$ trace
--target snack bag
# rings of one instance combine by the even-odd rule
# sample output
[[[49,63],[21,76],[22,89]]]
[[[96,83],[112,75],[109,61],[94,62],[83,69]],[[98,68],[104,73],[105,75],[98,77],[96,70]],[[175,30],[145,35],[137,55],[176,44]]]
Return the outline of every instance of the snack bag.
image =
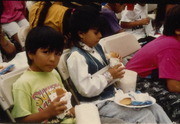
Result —
[[[67,106],[67,108],[64,113],[58,115],[57,118],[63,119],[68,112],[68,110],[72,108],[71,102],[71,98],[72,94],[71,93],[66,91],[66,90],[62,88],[58,88],[57,90],[56,88],[56,92],[51,94],[49,97],[50,97],[51,101],[53,101],[57,96],[65,94],[60,100],[61,101],[67,101],[66,108]]]

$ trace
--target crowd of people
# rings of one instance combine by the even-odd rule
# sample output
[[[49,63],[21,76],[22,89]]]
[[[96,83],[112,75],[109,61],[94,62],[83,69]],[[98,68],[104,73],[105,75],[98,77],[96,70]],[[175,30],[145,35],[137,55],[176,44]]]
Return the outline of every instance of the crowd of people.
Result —
[[[107,3],[102,6],[84,5],[76,4],[76,6],[57,1],[33,1],[32,5],[28,7],[25,1],[0,1],[0,63],[7,62],[13,59],[15,55],[19,52],[25,51],[29,67],[17,81],[13,84],[12,91],[14,101],[14,105],[11,112],[17,122],[34,122],[57,123],[68,123],[75,124],[74,108],[70,109],[64,118],[58,118],[58,115],[64,112],[67,108],[67,101],[61,101],[62,95],[57,97],[53,100],[50,99],[50,95],[60,88],[66,90],[62,81],[60,75],[56,69],[63,51],[68,49],[69,51],[67,62],[68,71],[71,79],[76,89],[78,99],[81,103],[86,102],[93,103],[97,106],[102,123],[107,123],[103,118],[110,119],[114,123],[124,122],[131,123],[170,123],[175,122],[180,123],[180,111],[179,109],[180,103],[180,22],[179,17],[180,11],[180,5],[174,5],[170,7],[166,6],[167,11],[164,11],[164,21],[161,20],[163,32],[157,38],[154,25],[152,25],[152,21],[147,15],[147,4],[135,3],[132,10],[128,10],[128,4],[122,3]],[[135,36],[139,43],[143,43],[141,49],[134,54],[124,67],[120,64],[110,67],[104,73],[92,76],[97,72],[109,64],[109,59],[99,43],[100,39],[109,36],[122,32],[128,32]],[[124,69],[128,69],[138,73],[137,88],[135,89],[142,92],[146,92],[156,99],[156,103],[148,107],[139,109],[135,109],[119,106],[110,99],[114,97],[117,89],[114,85],[109,85],[112,80],[124,77]],[[29,28],[25,41],[25,46],[22,46],[18,33],[23,26]],[[0,122],[6,122],[4,115],[0,114]],[[120,21],[115,14],[122,13]],[[111,57],[120,58],[118,54]],[[4,111],[1,108],[1,113]]]

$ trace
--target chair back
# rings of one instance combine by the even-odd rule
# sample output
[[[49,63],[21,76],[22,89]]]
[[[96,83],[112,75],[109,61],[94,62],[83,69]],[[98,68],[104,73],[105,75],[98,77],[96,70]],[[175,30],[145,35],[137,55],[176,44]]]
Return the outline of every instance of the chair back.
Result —
[[[13,106],[14,105],[12,93],[12,86],[15,81],[20,77],[25,70],[26,69],[27,69],[25,66],[24,68],[16,70],[17,71],[10,72],[4,75],[1,75],[0,78],[0,105],[2,106],[3,110],[7,112],[8,115],[12,122],[15,122],[10,113],[10,110]]]
[[[73,83],[70,78],[70,76],[68,70],[67,63],[66,63],[68,58],[69,52],[70,54],[70,49],[65,49],[63,52],[63,53],[60,58],[60,60],[58,64],[57,68],[60,73],[61,76],[63,80],[63,83],[66,89],[71,92],[73,97],[71,98],[73,98],[72,101],[72,105],[76,105],[80,104],[80,101],[78,99],[76,91],[77,93],[77,91]]]
[[[27,35],[28,34],[30,30],[30,26],[24,26],[22,27],[21,27],[17,34],[18,36],[18,38],[22,47],[26,46],[25,45],[25,42]]]
[[[101,39],[99,42],[103,48],[103,50],[107,53],[112,52],[110,51],[118,53],[123,57],[125,57],[135,52],[141,48],[141,47],[134,35],[126,32],[121,32],[123,33],[120,33],[106,37]]]
[[[65,80],[66,80],[70,77],[69,74],[66,62],[68,58],[68,54],[70,53],[70,49],[65,49],[63,52],[63,53],[60,58],[60,60],[58,64],[57,68],[61,75],[64,81]]]

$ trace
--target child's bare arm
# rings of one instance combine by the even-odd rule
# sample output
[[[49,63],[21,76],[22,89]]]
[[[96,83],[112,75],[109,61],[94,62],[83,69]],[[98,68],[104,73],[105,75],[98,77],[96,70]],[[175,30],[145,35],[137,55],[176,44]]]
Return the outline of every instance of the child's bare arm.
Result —
[[[144,25],[148,25],[150,21],[151,20],[147,17],[148,18],[144,18],[140,20],[136,20],[131,22],[126,22],[122,21],[121,24],[122,28],[132,28],[138,26]]]
[[[66,111],[67,107],[65,105],[68,103],[65,101],[60,101],[61,97],[63,97],[63,95],[59,96],[57,96],[57,98],[52,101],[50,105],[47,108],[40,112],[36,113],[20,118],[16,119],[17,122],[38,122],[36,123],[42,122],[48,119],[58,115],[64,112],[65,109]]]

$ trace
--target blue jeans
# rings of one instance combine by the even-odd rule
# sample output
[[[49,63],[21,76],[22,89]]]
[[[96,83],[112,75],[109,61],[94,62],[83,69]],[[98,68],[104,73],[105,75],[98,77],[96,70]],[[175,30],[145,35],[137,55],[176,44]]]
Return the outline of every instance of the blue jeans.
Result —
[[[157,104],[155,104],[149,107],[141,108],[137,109],[124,107],[118,105],[112,101],[107,101],[97,104],[98,110],[99,108],[100,117],[105,117],[117,119],[121,119],[126,122],[133,123],[169,123],[167,124],[172,123],[171,121],[162,108]]]

